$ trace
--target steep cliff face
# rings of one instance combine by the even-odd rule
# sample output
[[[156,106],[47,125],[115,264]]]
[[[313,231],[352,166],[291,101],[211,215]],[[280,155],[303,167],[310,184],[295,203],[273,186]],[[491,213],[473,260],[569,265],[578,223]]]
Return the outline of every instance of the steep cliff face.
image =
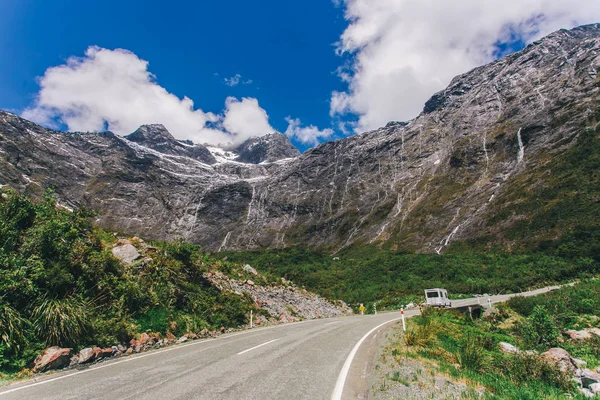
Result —
[[[105,227],[156,239],[184,238],[212,249],[241,249],[306,245],[337,250],[353,243],[371,243],[393,248],[424,252],[442,252],[453,242],[485,238],[488,242],[507,247],[514,245],[500,232],[529,217],[516,211],[498,218],[499,212],[516,201],[515,187],[522,191],[550,180],[553,171],[544,168],[575,144],[586,126],[594,125],[599,111],[600,24],[558,31],[518,52],[455,78],[447,88],[431,97],[418,117],[406,123],[390,123],[383,128],[321,145],[291,159],[292,152],[255,158],[250,150],[249,156],[217,157],[214,162],[156,146],[156,142],[137,142],[106,133],[61,133],[48,130],[8,113],[0,113],[0,183],[38,194],[44,187],[53,187],[63,204],[88,206],[99,212],[97,222]]]

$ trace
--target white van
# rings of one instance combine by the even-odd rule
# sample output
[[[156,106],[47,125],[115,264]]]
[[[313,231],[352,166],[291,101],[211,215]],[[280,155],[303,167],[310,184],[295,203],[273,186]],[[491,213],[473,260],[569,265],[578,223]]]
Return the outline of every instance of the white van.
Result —
[[[451,302],[448,297],[446,289],[438,288],[432,289],[425,289],[426,305],[430,306],[441,307],[450,307],[452,306]]]

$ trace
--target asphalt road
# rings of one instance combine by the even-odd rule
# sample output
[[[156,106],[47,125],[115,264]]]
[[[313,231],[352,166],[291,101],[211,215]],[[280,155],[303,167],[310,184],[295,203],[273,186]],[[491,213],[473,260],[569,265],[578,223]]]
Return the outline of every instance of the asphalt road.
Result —
[[[8,386],[0,389],[0,400],[19,399],[214,399],[334,399],[347,399],[366,398],[365,376],[373,365],[373,352],[380,330],[388,328],[391,322],[400,318],[400,312],[384,312],[376,315],[354,316],[308,321],[250,330],[221,336],[216,339],[203,340],[95,364],[86,369],[58,372]],[[475,298],[452,302],[458,306],[478,303]],[[491,302],[505,301],[508,296],[491,296]],[[549,288],[521,294],[532,295],[544,292]],[[406,316],[416,315],[417,310],[408,310]],[[487,303],[487,298],[480,298],[482,304]]]

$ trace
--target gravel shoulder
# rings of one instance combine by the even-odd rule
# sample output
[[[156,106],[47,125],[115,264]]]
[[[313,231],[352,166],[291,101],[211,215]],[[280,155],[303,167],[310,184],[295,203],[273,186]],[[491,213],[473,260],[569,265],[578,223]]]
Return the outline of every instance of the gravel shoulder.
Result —
[[[400,323],[395,323],[392,327],[384,331],[374,354],[373,367],[367,376],[368,392],[368,400],[415,399],[459,399],[480,398],[483,392],[483,388],[470,387],[464,382],[458,382],[439,372],[436,365],[429,360],[407,358],[402,349],[404,345],[402,329]]]

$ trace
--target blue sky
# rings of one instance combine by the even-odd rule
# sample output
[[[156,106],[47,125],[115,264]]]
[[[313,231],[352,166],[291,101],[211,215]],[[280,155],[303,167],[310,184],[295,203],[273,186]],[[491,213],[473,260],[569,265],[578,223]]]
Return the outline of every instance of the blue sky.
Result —
[[[0,4],[0,53],[4,62],[0,63],[0,109],[21,110],[28,106],[38,89],[35,77],[43,75],[46,68],[63,63],[70,55],[81,55],[89,45],[96,45],[106,48],[126,48],[147,61],[159,84],[179,97],[188,96],[203,110],[218,112],[223,108],[223,100],[228,96],[259,98],[261,106],[268,111],[272,127],[284,132],[287,124],[284,118],[290,114],[314,125],[329,126],[329,98],[331,91],[343,89],[342,83],[334,76],[340,60],[335,54],[333,43],[337,41],[345,26],[341,9],[329,1],[315,0],[292,2],[277,0],[260,1],[260,6],[248,1],[218,2],[194,2],[174,1],[168,2],[149,0],[145,2],[60,0],[47,1],[3,0]],[[224,78],[237,75],[253,83],[230,87],[224,84]]]
[[[46,125],[58,124],[59,128],[98,130],[98,124],[86,124],[85,119],[107,119],[103,126],[127,131],[134,124],[159,121],[141,121],[145,114],[127,121],[77,96],[89,89],[83,82],[75,88],[71,82],[56,92],[40,91],[40,78],[48,68],[65,64],[70,56],[83,57],[90,45],[108,50],[127,49],[133,61],[146,60],[155,84],[181,99],[187,96],[202,113],[189,119],[189,125],[173,127],[177,137],[184,138],[186,129],[197,130],[196,139],[217,129],[238,139],[255,134],[245,126],[245,120],[259,120],[255,129],[273,129],[287,133],[302,150],[324,141],[383,125],[390,120],[405,120],[416,116],[429,96],[446,85],[453,76],[515,49],[555,29],[600,19],[599,9],[584,0],[576,7],[569,1],[534,1],[534,5],[523,6],[515,0],[513,9],[504,1],[492,0],[483,6],[474,1],[432,2],[435,13],[417,6],[415,1],[369,0],[239,1],[147,1],[3,0],[0,6],[0,108],[20,113],[29,108],[35,111],[24,114]],[[65,115],[82,106],[93,109],[75,121],[69,121]],[[107,102],[115,102],[114,94],[104,93],[96,87],[98,97]],[[465,57],[449,62],[447,55],[463,52]],[[237,86],[227,85],[225,79],[240,76]],[[57,97],[73,96],[73,105]],[[493,21],[473,16],[494,16]],[[193,127],[199,120],[203,127]],[[437,10],[452,5],[448,10]]]

